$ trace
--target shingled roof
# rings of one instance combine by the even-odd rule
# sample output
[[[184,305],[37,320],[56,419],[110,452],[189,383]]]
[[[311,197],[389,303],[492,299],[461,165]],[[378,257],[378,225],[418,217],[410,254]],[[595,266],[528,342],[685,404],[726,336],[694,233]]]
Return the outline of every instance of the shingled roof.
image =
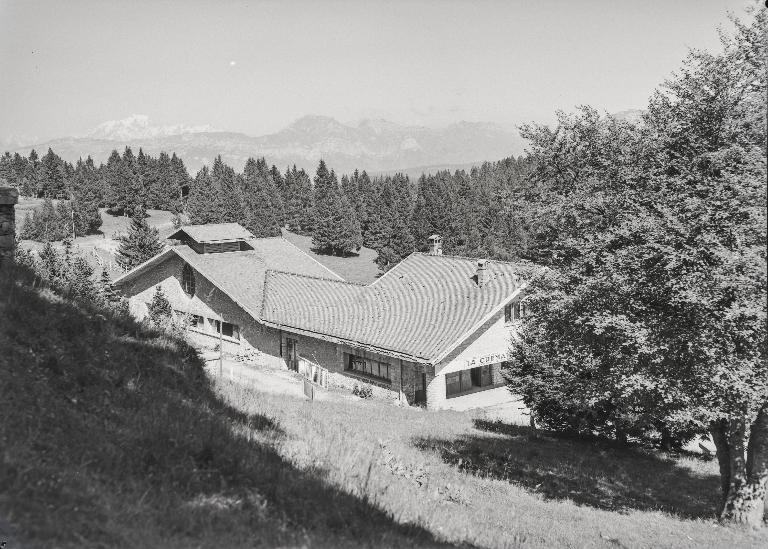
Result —
[[[341,279],[337,275],[282,238],[276,237],[249,240],[252,250],[211,254],[199,254],[188,246],[182,245],[169,247],[160,254],[115,280],[114,284],[119,286],[140,275],[149,268],[160,263],[171,254],[177,255],[203,276],[224,292],[257,320],[262,306],[265,274],[268,270],[275,269],[314,276]]]
[[[218,224],[187,225],[182,227],[166,238],[179,240],[179,233],[185,233],[195,241],[199,243],[208,243],[229,242],[241,240],[250,240],[254,238],[253,234],[237,223],[222,223]]]
[[[263,320],[276,326],[312,333],[408,357],[421,362],[437,363],[459,342],[466,338],[520,289],[522,282],[518,277],[519,269],[512,263],[487,261],[488,280],[481,288],[476,281],[477,260],[453,256],[435,256],[415,252],[371,285],[362,286],[283,273],[268,272],[261,316]]]

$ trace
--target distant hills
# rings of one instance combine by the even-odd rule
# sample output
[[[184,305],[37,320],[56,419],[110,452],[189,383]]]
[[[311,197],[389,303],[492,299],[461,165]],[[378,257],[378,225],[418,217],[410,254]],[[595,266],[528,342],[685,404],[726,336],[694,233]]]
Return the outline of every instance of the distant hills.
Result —
[[[152,126],[146,116],[134,115],[123,120],[105,122],[85,136],[60,138],[13,149],[25,155],[33,147],[42,155],[49,147],[66,160],[73,161],[90,154],[97,163],[105,161],[114,148],[121,152],[129,144],[136,154],[140,147],[154,156],[161,151],[175,152],[183,159],[192,174],[220,154],[226,163],[240,170],[249,156],[264,156],[268,163],[284,168],[290,164],[313,171],[321,157],[338,172],[349,172],[355,169],[364,169],[372,173],[403,171],[416,174],[423,168],[432,171],[445,168],[466,167],[487,160],[493,161],[523,153],[523,142],[518,134],[491,123],[460,122],[441,128],[401,125],[385,120],[364,120],[355,125],[344,124],[330,117],[313,115],[303,117],[276,133],[257,137],[235,132],[216,131],[208,126]]]

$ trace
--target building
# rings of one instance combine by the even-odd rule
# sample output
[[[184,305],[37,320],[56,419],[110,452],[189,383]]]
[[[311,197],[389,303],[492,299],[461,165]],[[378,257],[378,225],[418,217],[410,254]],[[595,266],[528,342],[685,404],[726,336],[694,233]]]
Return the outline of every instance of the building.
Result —
[[[114,285],[130,298],[131,308],[139,316],[144,315],[157,285],[161,286],[176,312],[189,314],[191,335],[201,343],[221,342],[225,352],[260,351],[265,363],[304,372],[320,384],[352,388],[355,384],[369,386],[375,395],[433,409],[450,407],[456,398],[503,385],[500,369],[506,360],[515,324],[521,313],[520,298],[524,285],[513,263],[442,255],[439,236],[430,237],[431,252],[412,254],[371,284],[349,283],[283,238],[255,238],[237,223],[183,227],[169,237],[173,244],[156,256],[117,279]]]

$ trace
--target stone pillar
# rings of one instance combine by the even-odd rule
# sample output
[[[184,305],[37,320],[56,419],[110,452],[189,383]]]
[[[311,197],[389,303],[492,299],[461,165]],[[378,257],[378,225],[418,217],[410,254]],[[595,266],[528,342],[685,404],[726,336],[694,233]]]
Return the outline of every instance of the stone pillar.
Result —
[[[18,189],[7,187],[0,187],[0,266],[7,261],[12,260],[14,256],[15,238],[15,205],[18,201]]]

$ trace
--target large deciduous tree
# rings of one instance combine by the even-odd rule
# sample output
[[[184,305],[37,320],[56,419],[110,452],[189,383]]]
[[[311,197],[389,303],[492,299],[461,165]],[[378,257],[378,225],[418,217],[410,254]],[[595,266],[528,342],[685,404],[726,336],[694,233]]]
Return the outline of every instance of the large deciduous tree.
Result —
[[[768,368],[766,364],[766,37],[766,10],[760,9],[749,24],[737,22],[734,37],[723,37],[723,53],[691,52],[680,71],[656,92],[640,125],[624,123],[585,108],[577,116],[560,115],[558,128],[528,127],[522,132],[530,141],[534,170],[527,193],[532,205],[523,215],[532,235],[531,257],[547,267],[532,275],[527,300],[531,315],[522,328],[509,378],[512,389],[521,392],[539,419],[550,427],[580,431],[679,440],[698,432],[711,432],[719,459],[723,494],[721,520],[761,526],[768,478]]]

